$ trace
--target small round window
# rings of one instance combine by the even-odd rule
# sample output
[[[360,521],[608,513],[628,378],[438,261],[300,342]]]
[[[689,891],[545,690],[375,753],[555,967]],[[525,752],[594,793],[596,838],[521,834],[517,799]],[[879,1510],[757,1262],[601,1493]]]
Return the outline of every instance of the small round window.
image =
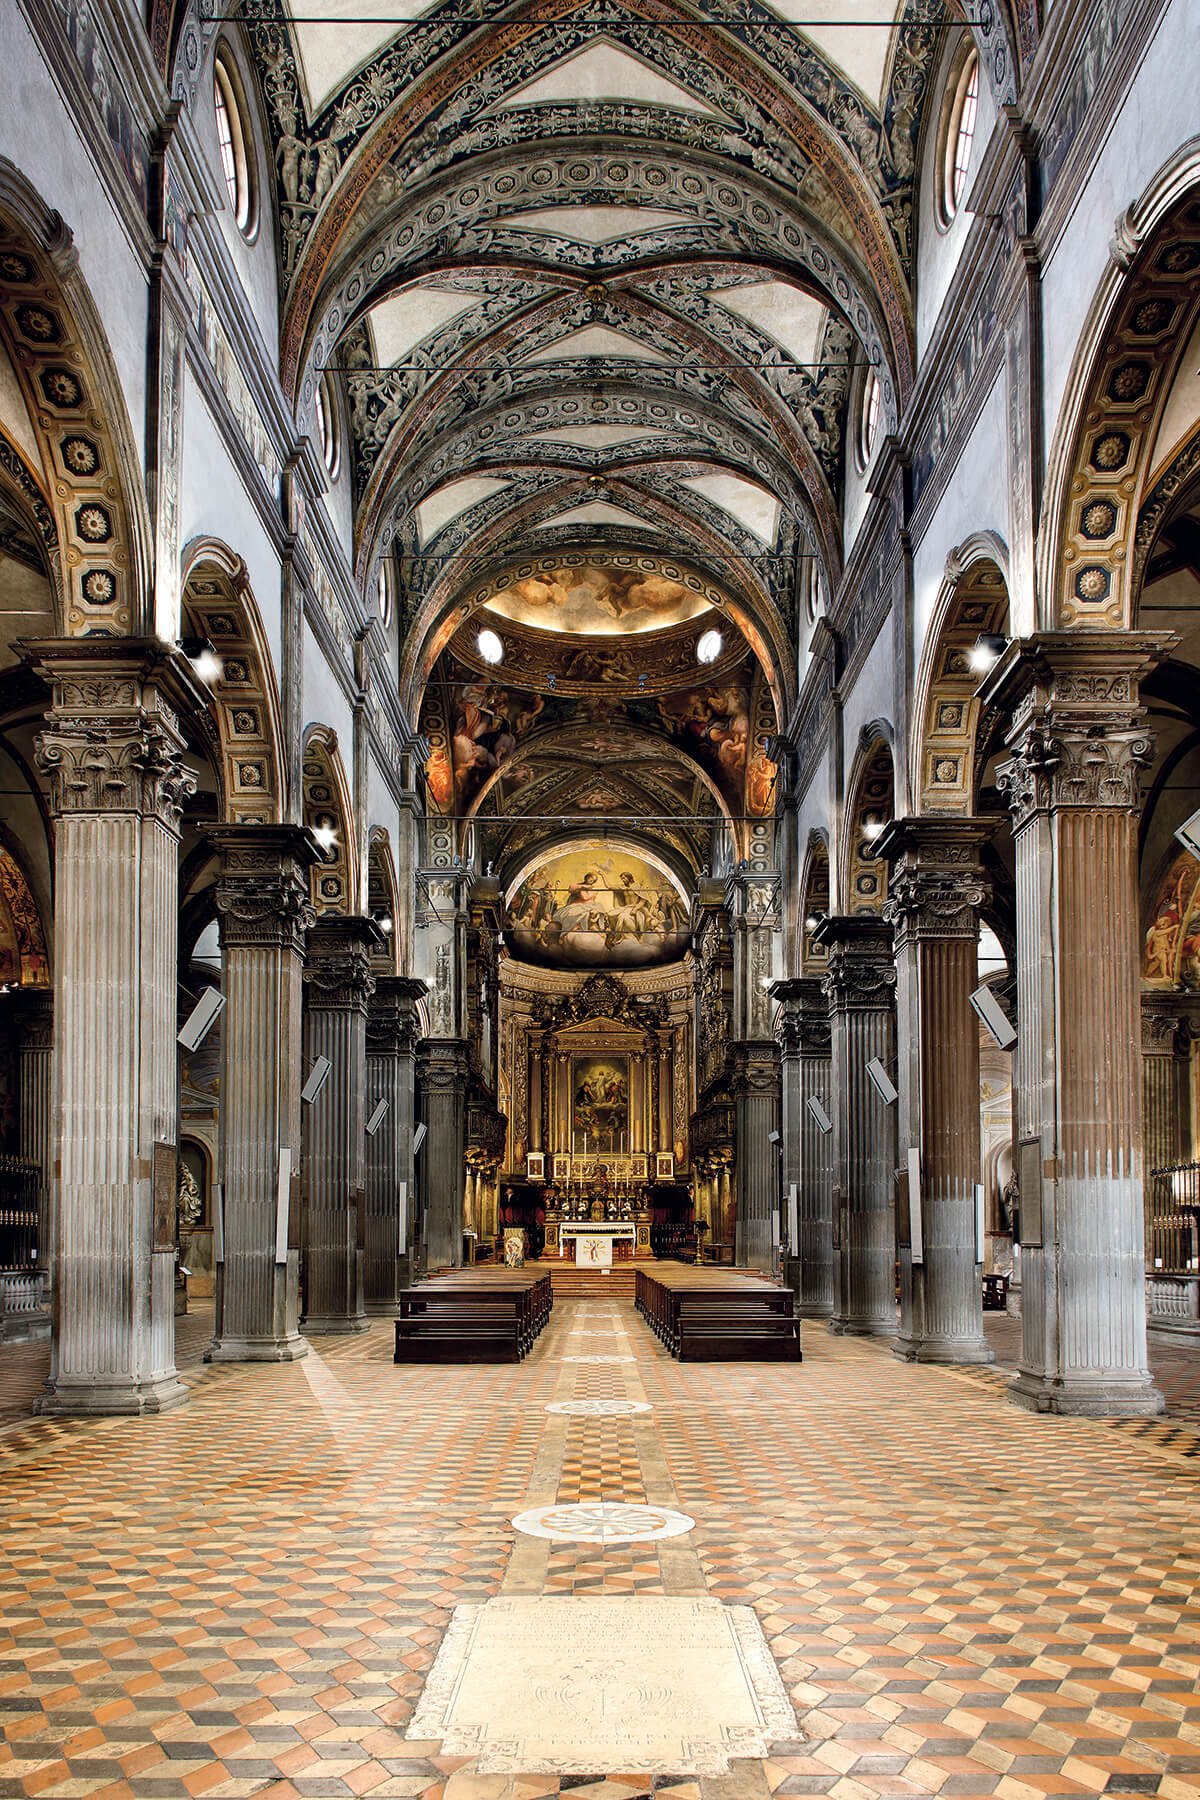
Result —
[[[323,458],[330,475],[336,478],[340,457],[340,443],[338,429],[336,403],[329,377],[326,373],[321,377],[316,390],[316,417]]]
[[[948,225],[958,213],[965,191],[975,137],[979,97],[980,67],[978,55],[973,48],[968,51],[948,89],[940,183],[939,209],[942,225]]]
[[[230,63],[219,51],[214,63],[213,103],[222,168],[230,206],[239,229],[247,239],[254,237],[257,215],[255,182],[250,150],[250,138],[239,81]]]
[[[868,368],[864,375],[860,395],[856,449],[859,470],[865,470],[873,454],[877,437],[881,400],[881,391],[878,377],[874,370]]]

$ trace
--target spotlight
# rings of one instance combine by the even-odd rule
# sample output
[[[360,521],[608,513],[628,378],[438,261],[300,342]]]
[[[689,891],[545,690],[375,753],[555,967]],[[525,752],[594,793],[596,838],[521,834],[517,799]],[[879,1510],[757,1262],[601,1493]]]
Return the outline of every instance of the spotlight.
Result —
[[[873,842],[881,836],[885,828],[884,821],[874,814],[869,814],[864,817],[862,830],[864,838],[869,842]]]
[[[336,828],[333,820],[327,816],[318,819],[314,829],[314,834],[318,843],[324,851],[328,851],[332,849],[336,841]]]
[[[498,634],[485,627],[477,635],[476,643],[479,653],[488,664],[495,665],[502,661],[504,654],[504,645]]]
[[[820,922],[819,915],[811,914],[806,917],[804,923],[805,929],[810,932],[815,930]]]
[[[386,914],[378,919],[377,923],[380,930],[386,935],[390,935],[394,929],[392,917]]]
[[[181,640],[181,646],[185,655],[191,663],[198,678],[206,684],[212,684],[221,678],[223,671],[223,663],[210,640],[197,637],[187,637]]]
[[[696,657],[701,664],[710,664],[716,661],[722,652],[724,645],[722,633],[717,628],[710,628],[701,635],[696,646]]]
[[[981,675],[987,674],[997,663],[1007,646],[1008,640],[1003,635],[983,633],[978,636],[974,645],[968,654],[968,665],[972,672]]]

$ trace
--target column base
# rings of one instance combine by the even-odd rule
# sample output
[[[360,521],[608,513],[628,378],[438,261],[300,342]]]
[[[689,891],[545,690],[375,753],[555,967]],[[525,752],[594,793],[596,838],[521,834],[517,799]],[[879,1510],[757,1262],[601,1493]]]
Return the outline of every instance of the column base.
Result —
[[[369,1329],[370,1322],[365,1314],[345,1315],[344,1314],[306,1316],[301,1322],[306,1335],[326,1335],[359,1333]]]
[[[385,1299],[381,1300],[366,1300],[365,1305],[366,1312],[368,1319],[381,1318],[394,1318],[400,1316],[401,1302],[397,1299]]]
[[[942,1338],[923,1338],[901,1335],[893,1345],[893,1353],[907,1362],[952,1365],[960,1364],[983,1365],[995,1362],[995,1351],[982,1337]]]
[[[833,1335],[848,1335],[892,1339],[896,1337],[898,1325],[895,1321],[890,1322],[869,1320],[845,1319],[830,1317],[829,1328]]]
[[[1165,1398],[1148,1377],[1138,1382],[1106,1382],[1102,1379],[1065,1380],[1035,1375],[1021,1370],[1008,1386],[1009,1397],[1017,1405],[1029,1411],[1061,1415],[1103,1418],[1122,1417],[1155,1417],[1165,1412]]]
[[[204,1359],[206,1363],[245,1362],[286,1362],[300,1359],[309,1353],[310,1347],[304,1337],[297,1334],[283,1338],[267,1337],[238,1337],[224,1336],[214,1341],[205,1352]]]
[[[832,1309],[830,1305],[822,1305],[818,1303],[808,1303],[801,1301],[796,1304],[796,1314],[800,1317],[828,1323],[832,1322]]]
[[[172,1375],[154,1381],[109,1384],[83,1383],[76,1385],[60,1380],[53,1390],[36,1397],[32,1408],[33,1414],[45,1417],[144,1416],[173,1410],[189,1401],[191,1390]]]

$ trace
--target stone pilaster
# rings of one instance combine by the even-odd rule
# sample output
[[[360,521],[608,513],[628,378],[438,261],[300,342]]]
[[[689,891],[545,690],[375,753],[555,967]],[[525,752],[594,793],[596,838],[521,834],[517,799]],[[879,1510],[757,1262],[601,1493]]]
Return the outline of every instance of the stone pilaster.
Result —
[[[977,983],[980,914],[991,894],[979,858],[995,827],[971,818],[910,818],[892,822],[877,846],[890,865],[885,915],[895,927],[899,1055],[897,1076],[900,1159],[907,1175],[907,1150],[917,1149],[920,1160],[920,1252],[914,1254],[906,1219],[900,1219],[901,1326],[895,1352],[912,1361],[979,1363],[995,1360],[983,1334],[980,1270],[976,1262],[975,1186],[981,1175],[979,1025],[969,998]]]
[[[415,1110],[415,1048],[419,1030],[415,1001],[424,993],[425,983],[408,977],[379,976],[368,1006],[366,1026],[367,1091],[363,1109],[368,1119],[380,1100],[387,1099],[387,1111],[375,1134],[366,1140],[366,1200],[364,1290],[367,1314],[393,1315],[397,1307],[399,1292],[411,1282],[411,1223],[415,1214],[413,1139]]]
[[[1102,1416],[1156,1414],[1164,1404],[1148,1373],[1145,1337],[1138,898],[1135,861],[1140,778],[1153,744],[1138,697],[1138,681],[1162,653],[1155,640],[1140,633],[1043,635],[1012,647],[983,688],[983,699],[1012,715],[1006,739],[1012,757],[998,772],[1014,818],[1020,1039],[1017,1048],[1023,1347],[1013,1397],[1031,1409]]]
[[[280,1185],[284,1161],[298,1177],[301,1159],[300,1109],[303,957],[305,936],[315,916],[309,897],[308,869],[321,858],[310,832],[291,825],[241,824],[212,830],[208,839],[221,862],[216,888],[222,952],[222,1074],[221,1089],[222,1259],[218,1270],[215,1336],[206,1357],[214,1361],[285,1361],[304,1355],[309,1347],[299,1332],[299,1219],[290,1216],[279,1231]],[[297,1183],[287,1178],[289,1216]]]
[[[53,703],[35,753],[48,783],[55,822],[55,1130],[59,1185],[54,1349],[48,1389],[34,1408],[48,1414],[135,1414],[163,1411],[188,1399],[174,1367],[175,1183],[177,1128],[176,1013],[179,819],[194,780],[184,767],[179,712],[205,703],[188,670],[154,642],[84,638],[29,646],[26,653],[52,687]]]
[[[460,1266],[462,1255],[468,1053],[465,1041],[427,1038],[418,1050],[418,1081],[427,1133],[421,1156],[421,1191],[425,1264],[430,1269]]]
[[[737,1211],[735,1255],[736,1264],[770,1271],[774,1260],[773,1216],[779,1204],[780,1158],[776,1145],[769,1140],[769,1133],[779,1130],[780,1106],[779,1050],[774,1040],[740,1041],[729,1046],[730,1088],[734,1098],[737,1165]]]
[[[365,1226],[365,1150],[366,1016],[375,985],[369,957],[384,941],[373,921],[358,915],[320,914],[308,934],[305,970],[305,1071],[322,1055],[333,1065],[321,1093],[305,1109],[305,1236],[304,1329],[311,1334],[358,1332],[367,1328],[363,1283],[363,1242]]]
[[[797,1189],[795,1236],[791,1238],[791,1250],[799,1265],[798,1309],[804,1316],[829,1319],[833,1310],[832,1134],[823,1132],[808,1105],[811,1096],[831,1116],[831,1035],[828,1004],[820,978],[804,977],[773,983],[772,996],[781,1006],[777,1035],[781,1051],[783,1160],[782,1189],[785,1207],[792,1183]]]
[[[1196,998],[1183,993],[1151,989],[1141,994],[1141,1042],[1142,1046],[1144,1153],[1146,1172],[1190,1160],[1190,1129],[1188,1079],[1188,1044],[1194,1028]]]
[[[829,960],[823,986],[831,1008],[831,1109],[833,1125],[834,1308],[830,1328],[839,1333],[890,1337],[895,1334],[893,1194],[896,1134],[894,1109],[884,1106],[867,1073],[866,1064],[875,1057],[890,1069],[895,1052],[895,972],[891,926],[876,915],[825,917],[813,932],[814,940],[828,946]]]

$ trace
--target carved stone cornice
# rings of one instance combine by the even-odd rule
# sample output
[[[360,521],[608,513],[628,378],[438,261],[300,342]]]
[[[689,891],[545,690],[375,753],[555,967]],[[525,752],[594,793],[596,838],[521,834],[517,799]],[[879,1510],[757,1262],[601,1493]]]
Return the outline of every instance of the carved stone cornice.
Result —
[[[384,943],[383,935],[373,920],[359,915],[322,914],[318,916],[308,933],[304,978],[308,1007],[325,1011],[365,1011],[376,986],[376,976],[371,966],[370,958]]]
[[[829,915],[820,922],[813,932],[813,940],[827,946],[829,959],[822,986],[833,1011],[888,1010],[894,1005],[896,972],[893,956],[893,929],[889,923],[877,915]]]
[[[606,974],[596,974],[587,978],[577,991],[557,999],[547,995],[535,995],[532,1006],[532,1016],[535,1024],[549,1032],[560,1030],[565,1026],[598,1017],[610,1018],[644,1030],[652,1030],[665,1024],[668,1010],[666,1002],[662,997],[640,998],[633,995],[617,977]]]
[[[287,949],[300,954],[317,913],[310,900],[308,870],[323,857],[311,831],[294,825],[241,824],[215,828],[207,833],[207,841],[222,861],[215,891],[223,947]]]
[[[1200,995],[1178,990],[1143,990],[1141,997],[1141,1045],[1144,1056],[1182,1057],[1186,1055],[1190,1040],[1200,1035]]]
[[[418,1047],[418,1083],[424,1094],[462,1092],[464,1099],[469,1065],[468,1045],[461,1039],[426,1039],[421,1040]]]
[[[772,1039],[736,1040],[729,1045],[727,1063],[729,1085],[735,1096],[761,1095],[778,1096],[780,1092],[780,1057],[778,1044]]]
[[[780,1008],[776,1026],[776,1038],[784,1057],[805,1056],[827,1058],[831,1051],[831,1032],[828,1000],[819,977],[801,977],[772,982],[770,995]]]
[[[23,988],[14,990],[9,997],[9,1018],[14,1028],[19,1049],[23,1052],[50,1051],[53,1047],[54,1002],[52,989]]]
[[[882,917],[897,928],[897,941],[907,938],[978,938],[980,911],[991,901],[991,884],[983,874],[981,850],[997,829],[994,822],[969,818],[925,818],[896,819],[887,826],[877,845],[877,853],[889,863],[888,891]]]
[[[180,720],[184,712],[197,721],[206,713],[207,699],[185,659],[153,640],[87,638],[76,640],[46,640],[21,646],[22,657],[49,683],[53,697],[46,728],[35,740],[35,761],[49,783],[51,812],[55,815],[129,813],[157,820],[177,832],[183,803],[196,790],[196,778],[182,763],[185,739]]]
[[[420,1036],[420,1022],[415,1003],[427,992],[427,984],[421,979],[390,975],[378,975],[374,992],[368,1003],[366,1030],[367,1055],[405,1054],[414,1048]]]
[[[1040,635],[1012,645],[980,691],[985,706],[998,705],[1011,716],[1004,739],[1013,755],[997,772],[998,785],[1007,798],[1017,830],[1045,811],[1108,809],[1133,812],[1139,805],[1142,772],[1152,758],[1154,740],[1139,700],[1139,683],[1177,641],[1172,634],[1072,632]]]

